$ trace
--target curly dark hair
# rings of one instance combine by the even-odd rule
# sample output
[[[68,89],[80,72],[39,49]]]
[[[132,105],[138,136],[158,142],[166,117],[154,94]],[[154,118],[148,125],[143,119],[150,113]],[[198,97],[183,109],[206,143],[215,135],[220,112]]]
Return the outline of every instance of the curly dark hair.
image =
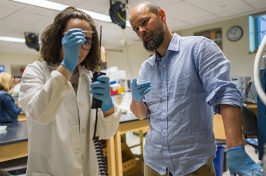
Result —
[[[41,50],[40,52],[43,59],[43,60],[48,62],[48,64],[57,64],[59,65],[62,61],[60,58],[60,50],[62,47],[61,41],[62,39],[64,30],[69,20],[75,18],[86,20],[90,25],[91,26],[93,31],[96,31],[92,34],[92,38],[94,41],[93,45],[92,45],[89,53],[81,64],[83,66],[87,69],[92,71],[95,70],[100,61],[100,46],[99,42],[98,33],[96,29],[96,26],[91,16],[80,10],[74,7],[67,7],[55,17],[54,22],[47,27],[42,34],[41,38],[42,44]]]

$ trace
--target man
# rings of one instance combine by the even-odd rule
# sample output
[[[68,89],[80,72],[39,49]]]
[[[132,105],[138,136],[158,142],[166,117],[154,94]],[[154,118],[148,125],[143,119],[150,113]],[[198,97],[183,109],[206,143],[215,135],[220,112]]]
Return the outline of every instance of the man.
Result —
[[[260,170],[262,167],[258,165],[249,157],[245,151],[242,137],[241,112],[242,104],[241,95],[234,84],[230,80],[230,63],[216,44],[207,38],[198,36],[184,37],[171,33],[166,22],[166,16],[164,11],[160,7],[153,3],[149,2],[144,2],[137,5],[132,9],[129,20],[133,29],[142,41],[145,48],[156,53],[143,63],[139,72],[139,80],[133,79],[131,87],[132,95],[131,110],[139,120],[149,116],[150,124],[150,130],[146,137],[144,156],[145,165],[144,170],[145,176],[168,175],[167,170],[170,175],[189,175],[214,176],[215,174],[213,163],[213,157],[215,157],[216,146],[213,131],[213,111],[222,114],[225,129],[229,170],[232,175],[237,174],[241,175],[250,174],[254,170]]]

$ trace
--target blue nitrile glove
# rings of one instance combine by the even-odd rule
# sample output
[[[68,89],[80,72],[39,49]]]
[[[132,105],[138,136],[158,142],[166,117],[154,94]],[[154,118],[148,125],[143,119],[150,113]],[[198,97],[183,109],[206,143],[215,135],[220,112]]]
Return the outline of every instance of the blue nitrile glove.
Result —
[[[144,95],[148,93],[151,89],[151,82],[146,80],[143,80],[137,83],[137,80],[134,78],[131,85],[132,98],[137,102],[139,102],[143,101],[143,99]]]
[[[101,108],[103,112],[110,110],[113,106],[113,102],[111,97],[110,92],[109,77],[105,75],[100,75],[102,76],[97,77],[97,81],[93,82],[90,87],[91,87],[91,89],[90,93],[94,95],[93,96],[94,98],[102,101],[102,105]]]
[[[238,174],[239,175],[248,175],[248,174],[252,175],[251,173],[256,170],[258,171],[262,170],[262,167],[258,164],[255,163],[249,156],[246,152],[244,148],[244,146],[239,146],[231,148],[227,152],[227,159],[229,171],[231,176],[234,175]],[[263,174],[261,171],[261,175],[257,175],[260,176],[264,175]]]
[[[66,33],[62,39],[61,41],[62,43],[64,58],[61,64],[63,65],[72,73],[77,65],[79,58],[79,51],[80,45],[86,41],[84,34],[83,34],[81,29],[75,28],[73,28],[66,32]]]

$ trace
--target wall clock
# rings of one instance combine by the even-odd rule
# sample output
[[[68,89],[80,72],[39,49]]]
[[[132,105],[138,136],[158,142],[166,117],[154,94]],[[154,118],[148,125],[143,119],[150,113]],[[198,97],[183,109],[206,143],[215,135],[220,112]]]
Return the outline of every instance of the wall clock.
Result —
[[[243,34],[243,29],[239,26],[233,26],[229,28],[227,32],[227,38],[231,41],[238,41],[240,38],[241,40],[241,38]]]

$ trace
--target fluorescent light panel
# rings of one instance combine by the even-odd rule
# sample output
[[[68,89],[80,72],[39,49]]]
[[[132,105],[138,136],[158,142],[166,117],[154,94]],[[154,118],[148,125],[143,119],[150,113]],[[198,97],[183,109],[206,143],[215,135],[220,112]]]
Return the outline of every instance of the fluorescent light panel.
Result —
[[[21,38],[10,37],[0,36],[0,40],[3,41],[12,42],[25,43],[25,39]]]
[[[13,1],[22,3],[31,5],[40,7],[49,9],[54,10],[60,11],[66,8],[67,7],[69,6],[61,4],[55,2],[44,0],[11,0]]]

